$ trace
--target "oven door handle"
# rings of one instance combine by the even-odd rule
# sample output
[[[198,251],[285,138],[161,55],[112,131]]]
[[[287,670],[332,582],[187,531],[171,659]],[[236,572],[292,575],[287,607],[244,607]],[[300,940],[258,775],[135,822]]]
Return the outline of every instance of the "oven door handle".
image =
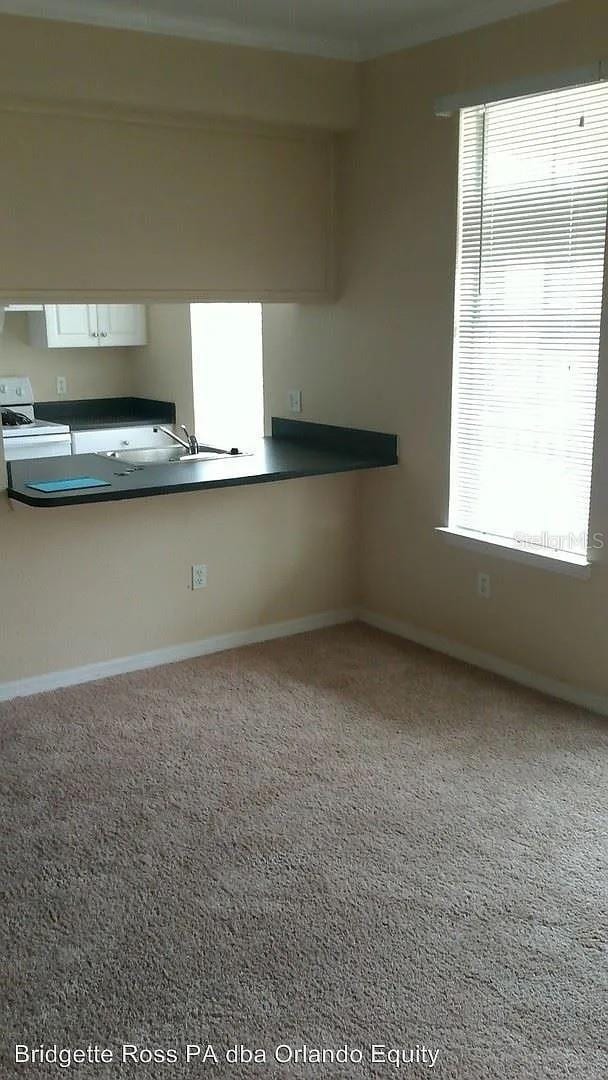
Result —
[[[25,437],[21,435],[17,436],[4,435],[3,440],[4,457],[7,462],[29,459],[62,456],[69,456],[72,451],[70,435],[57,433],[50,435],[41,435]]]
[[[17,436],[4,434],[4,445],[19,445],[19,447],[40,446],[62,442],[70,441],[70,436],[65,434],[40,435],[27,437],[19,435]]]

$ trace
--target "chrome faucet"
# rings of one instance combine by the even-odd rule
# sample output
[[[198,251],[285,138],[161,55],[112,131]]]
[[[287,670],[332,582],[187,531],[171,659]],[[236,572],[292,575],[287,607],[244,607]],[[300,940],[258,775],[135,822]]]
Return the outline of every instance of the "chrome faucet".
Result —
[[[182,424],[181,427],[185,435],[185,440],[170,429],[163,426],[154,427],[156,431],[161,431],[184,448],[190,455],[195,455],[199,453],[199,444],[195,434],[190,434],[185,425]]]
[[[199,444],[196,435],[193,433],[189,433],[185,425],[182,424],[181,427],[185,435],[189,448],[189,454],[195,455],[199,453]]]

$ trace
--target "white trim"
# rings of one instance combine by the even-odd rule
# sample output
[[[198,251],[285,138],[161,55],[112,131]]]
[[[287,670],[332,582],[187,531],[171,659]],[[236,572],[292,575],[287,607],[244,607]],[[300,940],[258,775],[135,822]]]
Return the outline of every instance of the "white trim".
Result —
[[[608,717],[608,697],[594,693],[550,677],[529,670],[505,660],[493,654],[484,652],[466,644],[454,641],[441,635],[402,621],[366,610],[359,610],[358,617],[362,622],[430,649],[500,676],[531,689]]]
[[[485,26],[565,2],[565,0],[470,0],[467,4],[454,4],[450,12],[440,11],[427,17],[417,18],[415,22],[408,27],[404,20],[403,34],[397,29],[394,33],[384,36],[371,38],[367,47],[361,45],[359,59],[365,60],[443,38],[454,36]]]
[[[121,674],[189,659],[243,646],[320,629],[353,621],[356,616],[352,609],[342,609],[315,614],[296,619],[254,627],[249,629],[179,644],[147,652],[43,674],[0,684],[0,701],[7,700],[110,677]]]
[[[608,61],[598,60],[593,64],[546,74],[532,75],[505,83],[482,87],[441,97],[435,101],[435,116],[448,117],[463,108],[520,97],[599,82],[607,77]]]
[[[90,0],[84,5],[81,0],[56,0],[44,3],[33,0],[0,0],[0,13],[16,15],[141,32],[216,43],[237,45],[284,52],[355,61],[360,58],[358,43],[353,40],[328,38],[295,30],[255,27],[252,19],[248,25],[210,18],[157,12],[153,13],[132,6],[128,7],[95,0]]]
[[[363,61],[430,41],[455,35],[528,12],[552,6],[566,0],[479,0],[447,14],[440,12],[433,16],[412,21],[404,17],[402,33],[397,29],[386,35],[374,36],[373,31],[350,38],[321,36],[300,30],[254,27],[252,14],[248,25],[210,18],[157,12],[152,13],[130,6],[99,0],[56,0],[0,0],[0,13],[100,26],[228,44],[241,45],[291,53],[354,61]]]
[[[217,652],[351,622],[356,619],[382,630],[467,663],[548,695],[608,716],[608,698],[531,671],[490,654],[405,622],[363,609],[359,610],[341,609],[230,633],[129,656],[49,673],[0,684],[0,701],[22,697],[211,654]]]
[[[435,532],[441,535],[448,544],[469,550],[529,565],[547,571],[588,580],[591,575],[591,564],[585,556],[559,551],[535,549],[531,546],[527,547],[510,540],[484,536],[473,532],[445,527],[436,527]]]

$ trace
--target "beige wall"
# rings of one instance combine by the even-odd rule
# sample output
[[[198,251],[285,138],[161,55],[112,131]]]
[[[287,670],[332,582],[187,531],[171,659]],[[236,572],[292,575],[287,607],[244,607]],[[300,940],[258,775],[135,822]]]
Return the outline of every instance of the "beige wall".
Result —
[[[29,344],[27,313],[9,312],[6,316],[4,331],[0,336],[0,376],[26,375],[31,377],[35,400],[57,400],[56,383],[57,376],[64,376],[67,380],[67,398],[109,397],[129,395],[135,391],[133,382],[135,367],[132,348],[110,348],[106,349],[84,348],[53,349],[35,348]]]
[[[124,299],[320,299],[333,291],[333,132],[353,128],[357,122],[359,73],[354,63],[0,14],[0,144],[7,148],[0,173],[0,204],[8,210],[0,216],[0,297],[15,300]]]
[[[185,424],[191,432],[194,428],[192,348],[189,305],[165,303],[147,305],[147,322],[148,342],[146,346],[133,349],[133,387],[137,396],[174,402],[176,406],[176,424]]]
[[[309,126],[330,131],[354,128],[358,115],[358,69],[354,63],[140,33],[3,15],[0,16],[0,99],[22,98],[92,105],[98,103],[237,119],[250,119],[271,124]]]
[[[187,303],[146,305],[147,346],[103,349],[87,348],[48,349],[32,347],[29,338],[27,313],[10,311],[6,316],[4,331],[0,336],[0,376],[27,375],[31,378],[36,401],[57,400],[56,381],[58,374],[67,378],[67,399],[97,397],[135,396],[175,402],[177,420],[190,428],[194,426],[190,308]]]
[[[11,209],[0,216],[0,295],[16,300],[178,298],[185,294],[193,299],[318,299],[329,295],[333,286],[333,143],[330,136],[316,132],[244,129],[189,119],[107,114],[91,116],[75,112],[5,107],[0,100],[0,145],[11,148],[0,169],[0,205]]]
[[[328,477],[154,498],[122,503],[51,510],[20,509],[0,516],[2,554],[0,573],[3,618],[0,624],[0,683],[51,671],[60,670],[347,606],[352,600],[355,477]],[[208,588],[194,592],[189,587],[190,565],[201,562],[208,564]]]
[[[339,196],[343,231],[340,303],[330,307],[265,307],[265,353],[272,379],[271,408],[282,405],[289,386],[302,386],[306,418],[331,422],[346,422],[399,432],[402,463],[398,469],[365,477],[360,519],[360,599],[365,607],[497,655],[527,668],[605,694],[608,690],[607,652],[608,564],[602,551],[589,583],[449,547],[433,531],[447,515],[453,300],[456,223],[457,120],[435,120],[432,103],[438,95],[594,61],[607,52],[608,16],[605,0],[579,0],[364,65],[361,131],[343,139]],[[608,385],[608,359],[605,333],[600,382],[599,418],[591,531],[608,532]],[[479,601],[474,587],[478,569],[491,573],[492,599]]]

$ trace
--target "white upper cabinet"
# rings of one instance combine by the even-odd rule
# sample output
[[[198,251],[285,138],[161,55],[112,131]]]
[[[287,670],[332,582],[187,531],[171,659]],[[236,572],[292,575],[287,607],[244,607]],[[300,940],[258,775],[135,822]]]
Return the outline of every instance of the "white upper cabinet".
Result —
[[[67,347],[87,347],[96,346],[98,342],[97,327],[97,309],[95,305],[87,304],[78,305],[45,305],[44,314],[40,322],[45,321],[46,340],[45,345],[50,348]]]
[[[51,348],[114,347],[146,344],[145,306],[141,305],[130,305],[60,304],[56,305],[44,305],[44,311],[29,315],[30,340],[36,347]]]
[[[97,305],[97,316],[99,345],[104,346],[125,346],[146,344],[146,330],[145,309],[143,305],[114,304],[114,305]]]

